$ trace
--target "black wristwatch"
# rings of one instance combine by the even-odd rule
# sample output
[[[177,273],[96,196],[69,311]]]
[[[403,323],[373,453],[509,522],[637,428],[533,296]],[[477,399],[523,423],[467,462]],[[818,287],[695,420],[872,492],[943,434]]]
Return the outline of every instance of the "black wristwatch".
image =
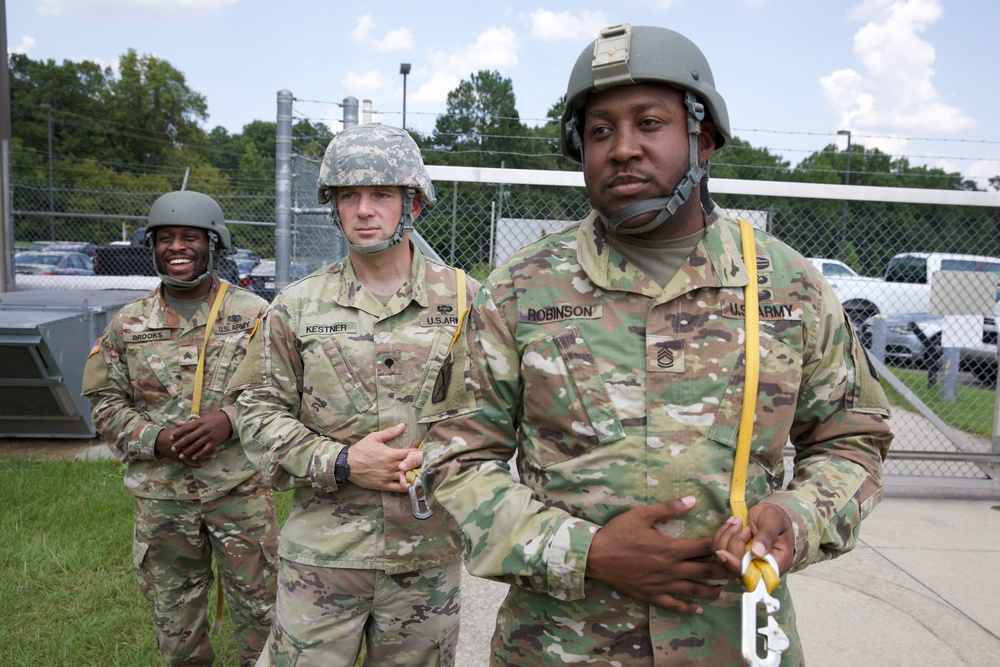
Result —
[[[344,447],[339,453],[335,462],[334,471],[334,482],[339,485],[347,481],[351,472],[350,467],[347,460],[348,456],[348,447]]]

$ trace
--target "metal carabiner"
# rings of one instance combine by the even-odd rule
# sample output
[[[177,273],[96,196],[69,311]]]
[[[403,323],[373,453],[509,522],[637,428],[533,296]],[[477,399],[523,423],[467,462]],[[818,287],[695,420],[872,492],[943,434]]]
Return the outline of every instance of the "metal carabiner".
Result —
[[[414,517],[421,520],[429,518],[433,513],[428,504],[425,490],[420,477],[416,476],[409,485],[408,489],[412,513]]]
[[[781,655],[790,645],[787,637],[773,616],[780,610],[780,602],[768,593],[766,584],[762,578],[757,584],[754,590],[745,592],[742,596],[742,626],[741,641],[742,655],[750,667],[779,667]],[[765,627],[759,627],[757,609],[762,603],[767,620]],[[741,574],[744,574],[754,557],[748,551],[744,556],[741,566]],[[764,638],[764,647],[766,651],[766,657],[761,657],[757,648],[758,635]],[[772,555],[768,554],[763,558],[778,572],[778,566]]]

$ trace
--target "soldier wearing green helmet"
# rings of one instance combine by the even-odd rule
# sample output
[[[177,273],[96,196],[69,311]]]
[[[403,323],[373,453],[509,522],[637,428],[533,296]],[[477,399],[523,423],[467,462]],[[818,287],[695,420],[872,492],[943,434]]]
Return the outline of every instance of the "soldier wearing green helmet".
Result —
[[[891,441],[888,402],[832,289],[806,259],[776,238],[738,222],[714,205],[707,192],[709,158],[731,141],[728,112],[705,56],[689,39],[669,29],[623,24],[606,28],[580,53],[569,79],[561,124],[563,153],[581,164],[593,211],[586,219],[524,247],[490,275],[473,305],[481,405],[432,427],[425,445],[424,480],[463,540],[469,572],[512,584],[499,610],[490,665],[744,666],[744,639],[758,649],[757,627],[741,620],[741,559],[749,547],[755,559],[772,559],[780,576],[853,549],[860,524],[882,497],[881,466]],[[753,664],[802,665],[803,659],[788,588],[775,576],[766,659]],[[784,449],[790,442],[796,451],[787,486]],[[736,451],[750,454],[744,474]]]
[[[353,667],[363,644],[367,650],[366,664],[410,666],[454,665],[459,625],[461,552],[440,511],[427,504],[419,474],[422,439],[430,423],[474,407],[476,398],[465,337],[466,313],[479,284],[462,272],[424,257],[408,238],[415,221],[434,204],[434,189],[415,141],[403,129],[368,123],[341,131],[328,144],[317,183],[318,202],[331,204],[331,217],[349,243],[349,256],[281,290],[262,321],[261,333],[229,388],[239,394],[237,420],[246,451],[275,488],[295,490],[289,517],[280,535],[277,611],[271,637],[258,665],[308,664]]]
[[[125,488],[136,497],[133,559],[142,592],[152,606],[159,653],[166,665],[212,664],[215,655],[209,639],[207,612],[215,557],[221,586],[232,616],[241,667],[252,665],[262,650],[271,625],[276,582],[277,526],[271,489],[245,455],[235,431],[235,400],[224,392],[267,305],[261,297],[219,279],[215,274],[220,254],[232,246],[220,204],[205,194],[186,190],[163,194],[151,206],[144,237],[163,285],[121,308],[91,351],[85,369],[83,392],[90,400],[95,425],[118,458],[126,463]]]

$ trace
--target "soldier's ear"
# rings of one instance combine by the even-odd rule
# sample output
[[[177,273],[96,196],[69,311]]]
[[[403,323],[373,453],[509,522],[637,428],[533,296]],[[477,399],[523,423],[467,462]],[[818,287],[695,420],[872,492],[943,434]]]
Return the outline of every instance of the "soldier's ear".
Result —
[[[411,207],[412,211],[411,216],[414,220],[419,216],[422,210],[422,191],[417,190],[414,196]]]

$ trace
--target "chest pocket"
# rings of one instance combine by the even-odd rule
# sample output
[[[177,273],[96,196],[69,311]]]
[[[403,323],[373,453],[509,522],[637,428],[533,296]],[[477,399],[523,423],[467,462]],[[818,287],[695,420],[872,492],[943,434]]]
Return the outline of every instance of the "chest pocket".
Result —
[[[157,405],[163,397],[177,398],[181,393],[179,363],[173,354],[164,355],[165,349],[154,342],[133,342],[125,344],[125,353],[130,377],[135,388],[135,400],[147,405]]]
[[[794,420],[802,374],[802,355],[800,350],[771,336],[764,336],[763,332],[760,340],[761,352],[758,391],[751,449],[751,458],[773,473],[781,469],[783,464],[783,449],[789,438],[789,426]],[[735,450],[746,377],[745,352],[741,352],[717,411],[708,437]]]
[[[214,392],[224,392],[231,376],[235,373],[246,354],[246,340],[249,336],[249,332],[242,332],[219,337],[215,333],[209,343],[210,347],[209,351],[214,357],[215,361],[205,379],[205,387]]]
[[[322,432],[342,424],[358,414],[369,411],[374,405],[373,397],[364,386],[357,371],[335,337],[326,336],[303,342],[303,365],[302,411],[310,413],[317,421]]]
[[[594,447],[617,441],[626,436],[593,355],[575,325],[570,324],[561,333],[550,335],[526,347],[522,357],[521,369],[524,389],[524,416],[521,427],[525,432],[522,440],[527,448],[527,454],[543,467],[574,458]]]

